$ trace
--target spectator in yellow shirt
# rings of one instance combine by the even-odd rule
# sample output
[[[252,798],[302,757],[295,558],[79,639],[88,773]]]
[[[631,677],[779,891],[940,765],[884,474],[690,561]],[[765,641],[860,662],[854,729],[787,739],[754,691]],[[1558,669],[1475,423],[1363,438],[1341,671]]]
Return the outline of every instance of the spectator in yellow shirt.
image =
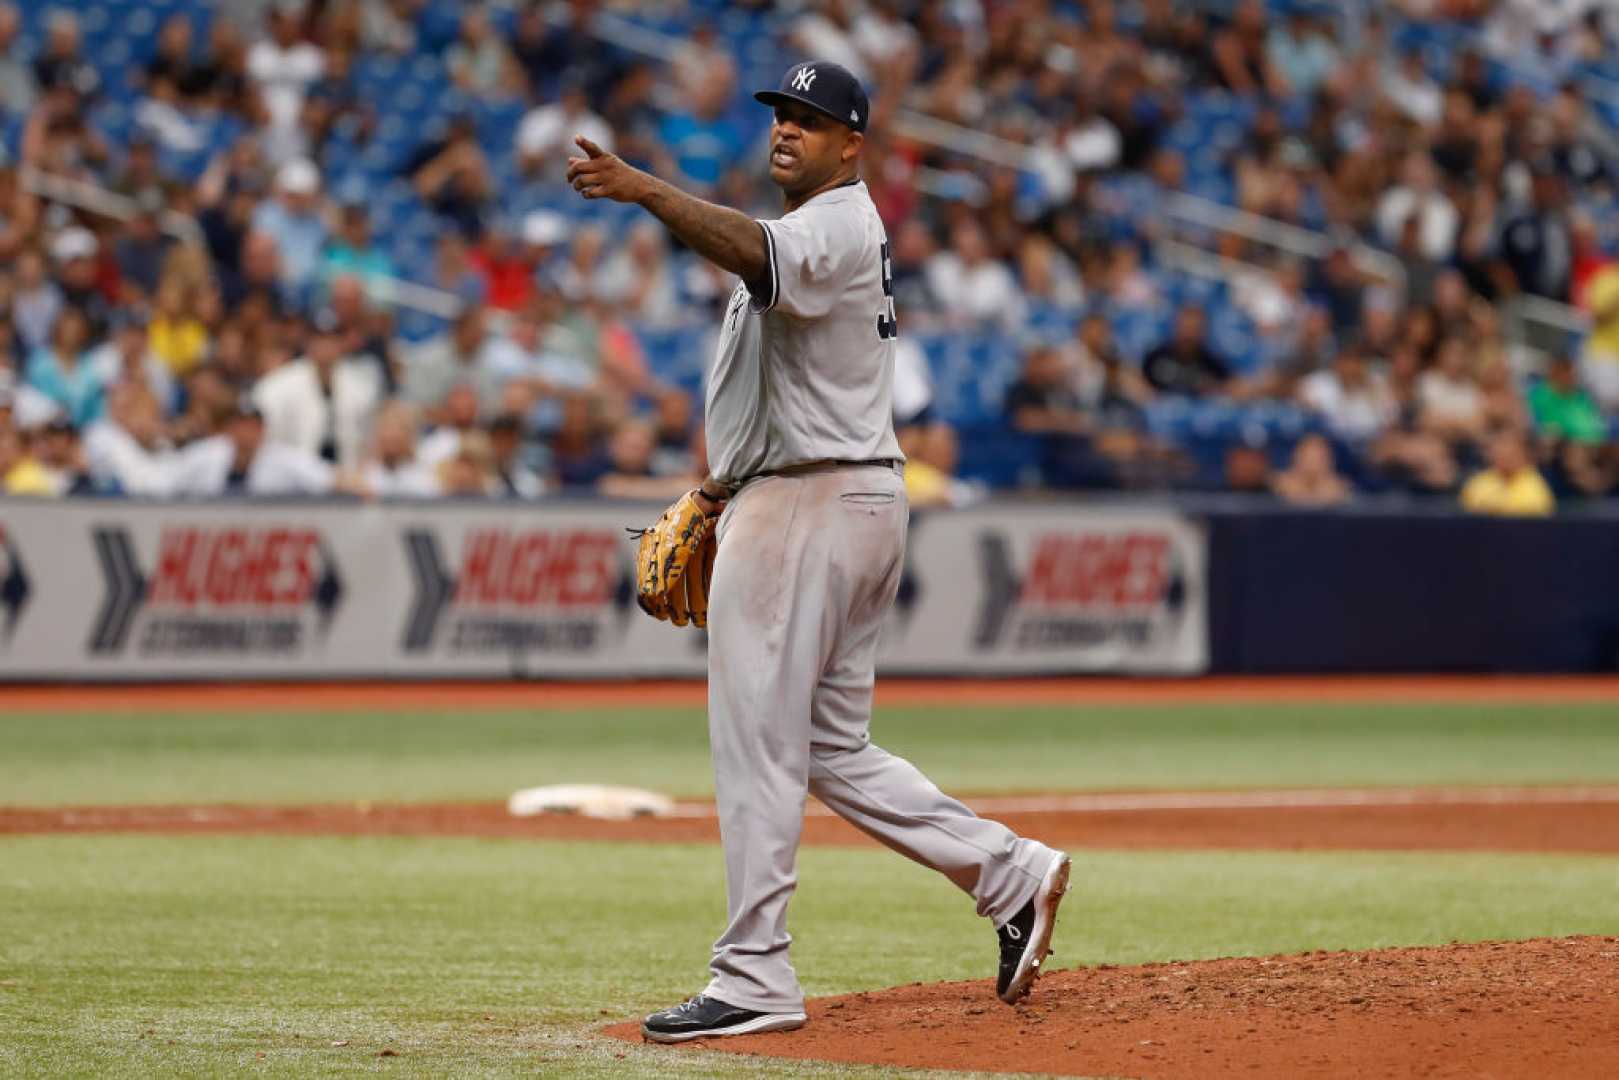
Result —
[[[1619,409],[1619,263],[1614,263],[1596,272],[1587,284],[1582,301],[1592,318],[1592,327],[1580,359],[1580,377],[1602,408],[1609,411]]]
[[[1549,486],[1530,461],[1526,441],[1521,433],[1512,429],[1502,429],[1489,442],[1489,467],[1475,475],[1464,485],[1461,495],[1462,508],[1474,513],[1513,516],[1546,516],[1555,510],[1555,499]]]
[[[176,378],[184,378],[204,357],[210,343],[205,323],[195,313],[188,288],[183,279],[169,275],[160,283],[155,300],[155,311],[148,328],[150,350]]]
[[[53,497],[61,493],[47,470],[32,452],[29,443],[20,432],[11,429],[8,425],[0,424],[0,493],[8,495]]]
[[[956,478],[955,473],[959,460],[959,445],[955,431],[941,420],[928,424],[902,428],[900,434],[901,447],[907,458],[903,475],[909,505],[914,508],[945,507],[961,508],[982,500],[986,493],[979,485]]]

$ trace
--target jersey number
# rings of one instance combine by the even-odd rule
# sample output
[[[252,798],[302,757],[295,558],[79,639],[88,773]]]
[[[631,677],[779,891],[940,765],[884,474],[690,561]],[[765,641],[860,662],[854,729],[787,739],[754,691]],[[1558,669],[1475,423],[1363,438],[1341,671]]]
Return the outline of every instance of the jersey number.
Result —
[[[893,298],[889,246],[886,240],[881,246],[881,273],[882,287],[885,298],[884,309],[878,313],[876,320],[877,331],[879,338],[885,340],[897,337],[897,321]]]

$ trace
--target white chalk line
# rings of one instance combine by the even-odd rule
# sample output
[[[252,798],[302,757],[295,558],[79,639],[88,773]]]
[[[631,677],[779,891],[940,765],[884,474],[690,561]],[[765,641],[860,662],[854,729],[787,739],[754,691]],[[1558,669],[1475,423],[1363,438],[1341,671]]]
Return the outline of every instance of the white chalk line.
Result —
[[[1571,805],[1619,803],[1619,787],[1590,786],[1557,788],[1505,787],[1310,789],[1257,791],[1100,793],[1038,796],[989,796],[964,800],[979,814],[1015,813],[1116,813],[1165,811],[1456,806]],[[711,818],[717,814],[713,803],[680,803],[669,816],[685,818]],[[817,802],[806,805],[806,817],[832,817],[835,813]]]

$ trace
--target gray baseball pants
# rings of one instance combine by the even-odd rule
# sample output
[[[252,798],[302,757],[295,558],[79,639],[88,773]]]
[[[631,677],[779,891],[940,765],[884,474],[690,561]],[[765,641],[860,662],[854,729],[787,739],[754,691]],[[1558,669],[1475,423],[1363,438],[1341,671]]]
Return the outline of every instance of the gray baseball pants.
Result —
[[[1001,925],[1031,899],[1055,853],[947,797],[914,766],[870,743],[869,727],[879,633],[900,582],[908,514],[903,482],[895,470],[882,466],[826,466],[751,481],[732,499],[719,524],[719,547],[709,596],[709,727],[718,812],[727,869],[728,925],[715,945],[707,994],[741,1008],[774,1012],[801,1011],[804,998],[788,956],[787,906],[796,885],[796,862],[807,792],[888,847],[943,874],[976,900],[978,913]]]

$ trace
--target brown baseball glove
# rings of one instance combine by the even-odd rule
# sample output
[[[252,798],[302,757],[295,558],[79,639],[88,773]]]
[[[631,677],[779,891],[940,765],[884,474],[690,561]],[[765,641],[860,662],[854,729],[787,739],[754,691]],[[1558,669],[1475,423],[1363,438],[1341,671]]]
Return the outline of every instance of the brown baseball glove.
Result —
[[[680,626],[707,627],[708,591],[717,549],[716,524],[720,513],[707,513],[699,506],[695,491],[687,493],[665,511],[651,528],[641,531],[636,561],[637,602],[648,615]]]

